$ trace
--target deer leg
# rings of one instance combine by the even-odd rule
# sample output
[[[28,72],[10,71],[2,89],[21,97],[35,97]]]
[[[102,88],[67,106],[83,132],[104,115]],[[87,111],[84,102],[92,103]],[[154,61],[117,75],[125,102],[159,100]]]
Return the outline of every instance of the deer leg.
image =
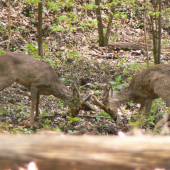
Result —
[[[141,104],[139,111],[142,111],[145,106],[145,102],[141,102],[140,104]]]
[[[30,121],[31,127],[33,125],[34,121],[34,112],[36,111],[36,107],[38,102],[37,98],[38,94],[38,90],[35,86],[31,86],[30,90],[31,92],[31,101],[32,105],[31,110]]]
[[[165,117],[158,121],[155,126],[154,131],[155,131],[163,125],[168,121],[169,114],[165,115]],[[170,110],[170,109],[169,108],[169,110]]]
[[[170,97],[169,99],[170,94],[169,90],[167,86],[164,86],[164,83],[162,86],[158,86],[158,87],[154,89],[154,92],[161,98],[165,101],[167,106],[169,107],[168,111],[170,111]],[[154,129],[155,130],[162,126],[164,124],[168,121],[169,115],[170,113],[166,114],[168,115],[164,115],[164,119],[163,117],[160,121],[158,121]]]
[[[4,77],[6,78],[0,77],[0,91],[1,91],[6,88],[10,86],[14,83],[14,79],[10,77],[6,77],[8,78]]]
[[[152,105],[152,99],[148,98],[147,100],[146,98],[145,105],[145,112],[148,116],[149,111],[150,112]]]
[[[6,88],[10,86],[14,83],[14,79],[11,77],[9,80],[7,76],[7,78],[2,76],[1,74],[0,76],[0,90],[1,92],[2,91],[2,98],[3,97],[2,101],[4,101],[4,96],[3,98],[4,95],[3,94],[4,92],[1,90],[4,90]]]
[[[141,104],[139,111],[142,111],[145,106],[145,112],[148,113],[150,112],[152,104],[152,99],[150,98],[138,98],[141,100],[137,101]]]
[[[37,94],[37,98],[36,109],[36,115],[34,116],[38,117],[40,111],[39,110],[39,100],[40,96],[38,92]]]
[[[154,88],[154,92],[161,98],[165,101],[167,106],[170,107],[170,92],[167,86],[161,85],[163,86],[160,86],[156,88]]]

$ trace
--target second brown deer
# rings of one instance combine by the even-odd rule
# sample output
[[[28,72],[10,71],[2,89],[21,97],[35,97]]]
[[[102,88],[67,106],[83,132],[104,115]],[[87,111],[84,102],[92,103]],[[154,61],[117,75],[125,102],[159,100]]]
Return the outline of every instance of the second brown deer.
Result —
[[[79,93],[79,92],[77,88],[73,83],[72,90],[68,89],[64,84],[59,78],[52,67],[48,64],[33,57],[29,55],[18,53],[14,53],[10,52],[2,55],[0,55],[0,91],[11,85],[15,82],[16,82],[30,89],[31,95],[31,100],[32,104],[31,111],[30,122],[31,126],[33,125],[34,121],[34,112],[36,112],[36,116],[38,116],[39,112],[39,107],[38,109],[40,95],[53,95],[56,97],[61,99],[67,103],[70,109],[73,116],[77,116],[82,105],[90,98],[90,94],[88,93],[83,98]]]
[[[125,103],[128,102],[140,103],[141,104],[140,108],[140,112],[144,107],[146,113],[149,113],[151,109],[153,99],[162,98],[166,103],[169,108],[170,106],[170,65],[166,64],[160,64],[158,65],[152,66],[142,71],[138,74],[134,76],[133,77],[129,85],[121,90],[121,91],[113,95],[113,92],[111,86],[107,86],[105,91],[101,103],[93,94],[92,98],[93,104],[94,104],[98,106],[102,109],[106,111],[114,120],[116,120],[118,115],[117,113],[117,109],[120,105]],[[162,123],[166,121],[167,121],[168,117],[167,115],[166,117],[157,124],[156,127],[157,129],[160,125],[160,122]]]

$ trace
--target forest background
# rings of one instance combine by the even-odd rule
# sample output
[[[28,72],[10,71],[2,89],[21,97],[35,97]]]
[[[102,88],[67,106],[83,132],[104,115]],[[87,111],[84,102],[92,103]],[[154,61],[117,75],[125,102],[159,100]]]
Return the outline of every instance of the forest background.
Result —
[[[0,17],[0,54],[6,51],[26,53],[46,62],[56,69],[61,80],[69,87],[72,82],[76,81],[80,91],[83,93],[92,90],[96,96],[101,97],[106,84],[111,83],[113,87],[113,92],[116,93],[124,87],[128,85],[133,76],[146,67],[150,65],[162,63],[169,64],[169,59],[170,9],[170,3],[166,0],[145,1],[141,0],[123,0],[111,1],[103,0],[99,1],[95,0],[84,1],[80,0],[71,0],[43,1],[39,2],[35,0],[1,0],[0,5],[1,14]],[[140,127],[145,130],[149,130],[153,128],[155,124],[168,110],[164,102],[160,99],[156,100],[153,105],[149,118],[142,114],[138,114],[139,105],[131,103],[121,106],[121,110],[119,110],[119,119],[117,123],[112,120],[108,114],[96,107],[94,111],[87,111],[81,110],[78,117],[74,118],[65,115],[68,109],[64,107],[64,102],[51,96],[42,96],[40,100],[40,106],[41,114],[38,120],[37,128],[33,129],[29,129],[28,122],[30,111],[30,94],[28,90],[18,84],[15,84],[1,92],[0,99],[0,113],[0,131],[12,133],[30,133],[39,132],[45,129],[60,132],[72,134],[116,134],[120,131],[126,132],[135,127]],[[38,17],[40,17],[40,2],[42,6],[42,42],[38,37],[38,30],[39,26]]]

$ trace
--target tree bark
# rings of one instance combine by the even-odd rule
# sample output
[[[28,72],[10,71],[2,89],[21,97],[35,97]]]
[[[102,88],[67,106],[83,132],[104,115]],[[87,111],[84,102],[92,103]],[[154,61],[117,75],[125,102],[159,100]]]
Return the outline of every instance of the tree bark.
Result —
[[[158,25],[159,23],[158,28],[158,38],[159,36],[158,43],[158,64],[160,64],[161,52],[161,0],[159,0],[159,10],[160,14],[159,12]]]
[[[113,16],[115,12],[115,8],[113,4],[111,7],[111,11],[108,24],[105,37],[104,38],[104,46],[107,46],[108,44],[108,42],[110,34],[112,28],[112,24]],[[110,0],[110,4],[112,1],[114,0]]]
[[[98,23],[98,27],[99,41],[99,46],[104,46],[104,40],[103,27],[101,15],[100,6],[100,0],[95,0],[95,5],[97,6],[96,10],[96,14]]]
[[[39,2],[38,5],[38,54],[39,56],[43,56],[43,48],[42,33],[42,2]]]
[[[131,170],[137,168],[141,170],[146,169],[153,169],[157,167],[162,168],[170,168],[170,137],[166,136],[145,136],[141,135],[135,136],[123,137],[123,138],[111,136],[73,136],[57,135],[53,133],[45,132],[45,134],[37,135],[6,135],[0,134],[0,170],[9,169],[16,170],[21,167],[30,162],[33,161],[37,164],[39,170],[47,170],[51,169],[56,170],[60,169],[69,170],[71,169],[84,170],[90,169],[95,170]]]
[[[159,18],[157,18],[156,13],[154,17],[151,15],[150,14],[151,23],[151,27],[153,35],[153,46],[154,62],[156,64],[160,64],[160,60],[161,46],[161,13],[159,13]],[[157,11],[157,7],[159,3],[159,12],[161,12],[161,0],[155,0],[157,1],[152,2],[154,10],[155,11]]]
[[[11,0],[8,0],[8,23],[9,27],[8,32],[9,30],[9,40],[8,40],[6,52],[7,52],[11,51],[9,49],[12,35],[11,24],[11,10],[10,6],[11,4]]]
[[[109,43],[108,46],[109,50],[123,50],[127,51],[134,50],[139,50],[143,51],[144,54],[146,50],[146,47],[144,43],[137,43],[121,42],[111,42],[113,43]],[[162,45],[161,48],[162,52],[170,52],[170,46],[168,45]],[[154,48],[152,44],[148,44],[148,51],[154,50],[152,49]]]
[[[149,62],[148,49],[147,35],[146,26],[146,5],[144,7],[144,26],[145,40],[145,47],[146,51],[147,63],[147,67],[149,67]],[[146,1],[147,0],[144,0],[144,4],[146,4]]]

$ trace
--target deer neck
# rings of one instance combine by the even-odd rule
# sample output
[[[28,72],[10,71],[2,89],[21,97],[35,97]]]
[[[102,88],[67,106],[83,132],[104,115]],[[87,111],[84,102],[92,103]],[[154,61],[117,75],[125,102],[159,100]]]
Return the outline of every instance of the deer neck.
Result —
[[[130,87],[126,87],[114,95],[113,100],[114,101],[116,101],[118,105],[124,104],[125,103],[131,101],[132,98],[131,91],[129,88]]]
[[[70,89],[65,86],[64,83],[60,83],[60,84],[55,85],[53,89],[53,92],[52,92],[54,96],[66,102],[66,103],[74,100],[73,93]]]
[[[70,101],[73,101],[74,99],[72,90],[71,90],[66,86],[65,85],[60,79],[56,73],[54,71],[53,74],[53,78],[54,76],[53,83],[51,85],[50,90],[51,92],[50,93],[56,97],[66,102],[66,103]]]

